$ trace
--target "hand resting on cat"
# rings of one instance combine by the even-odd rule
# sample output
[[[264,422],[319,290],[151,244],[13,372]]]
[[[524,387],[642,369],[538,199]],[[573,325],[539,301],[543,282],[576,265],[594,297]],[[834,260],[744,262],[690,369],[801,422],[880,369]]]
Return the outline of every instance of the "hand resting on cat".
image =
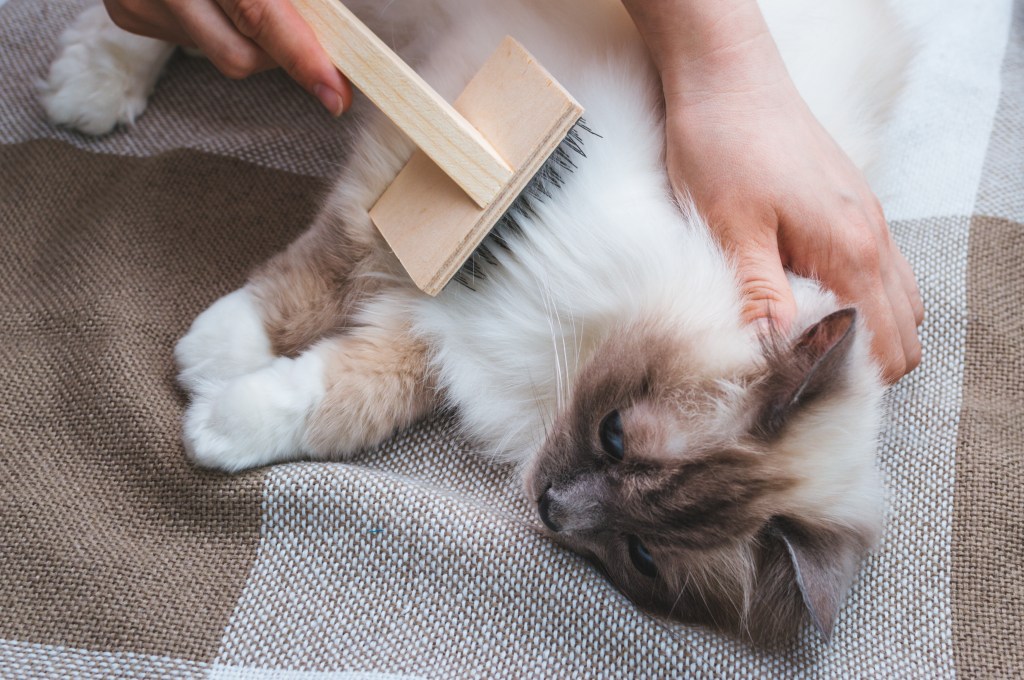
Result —
[[[184,422],[185,450],[200,465],[231,471],[296,459],[341,459],[374,446],[439,406],[454,406],[463,432],[486,456],[513,464],[548,536],[597,562],[615,584],[641,607],[674,619],[700,623],[763,645],[791,639],[805,621],[830,636],[858,566],[880,535],[883,492],[874,466],[883,385],[870,353],[871,337],[859,314],[811,279],[789,276],[796,308],[790,326],[762,338],[745,324],[737,273],[690,201],[676,201],[665,168],[664,102],[657,72],[635,27],[617,0],[447,0],[411,2],[381,14],[377,3],[349,3],[373,26],[397,38],[404,56],[447,98],[456,95],[505,33],[516,36],[588,109],[582,157],[557,186],[541,187],[495,231],[481,254],[436,299],[423,296],[408,281],[369,220],[367,210],[412,152],[411,144],[379,115],[368,116],[347,165],[308,232],[256,271],[245,286],[219,300],[199,316],[175,348],[180,382],[192,397]],[[873,155],[880,120],[900,87],[907,42],[880,0],[765,2],[764,8],[789,69],[817,116],[861,168]]]
[[[649,46],[663,82],[666,102],[667,166],[675,190],[692,197],[718,239],[735,262],[744,298],[744,318],[749,322],[768,322],[787,328],[794,317],[794,300],[783,269],[819,279],[843,300],[857,305],[873,337],[873,353],[887,382],[894,382],[919,365],[921,348],[916,329],[923,321],[923,306],[913,272],[892,238],[881,208],[865,178],[817,120],[795,88],[755,0],[624,0]]]

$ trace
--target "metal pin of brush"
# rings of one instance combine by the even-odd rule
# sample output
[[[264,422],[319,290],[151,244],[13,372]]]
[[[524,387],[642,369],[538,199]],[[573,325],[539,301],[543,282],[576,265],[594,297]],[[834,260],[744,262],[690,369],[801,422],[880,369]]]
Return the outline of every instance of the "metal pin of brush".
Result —
[[[369,215],[420,291],[435,296],[455,275],[550,158],[557,163],[562,142],[574,145],[573,130],[584,109],[515,39],[506,37],[454,102],[450,105],[344,6],[332,0],[293,0],[293,4],[309,23],[334,64],[419,148],[372,208]]]

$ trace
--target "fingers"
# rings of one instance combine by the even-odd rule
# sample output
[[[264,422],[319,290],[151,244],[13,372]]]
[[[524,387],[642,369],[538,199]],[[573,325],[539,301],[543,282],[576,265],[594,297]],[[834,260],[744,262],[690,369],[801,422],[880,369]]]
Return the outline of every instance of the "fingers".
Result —
[[[188,47],[195,47],[194,42],[181,26],[174,14],[167,9],[163,4],[136,0],[104,0],[104,5],[112,21],[119,27],[128,32]]]
[[[288,2],[280,0],[217,0],[219,7],[241,35],[256,44],[305,89],[316,96],[332,114],[338,115],[350,105],[352,97],[350,85],[332,64],[320,45],[312,29]]]
[[[900,276],[894,268],[889,268],[883,275],[883,285],[890,312],[889,318],[893,340],[889,344],[888,355],[894,357],[883,369],[883,379],[892,384],[919,366],[921,359],[921,346],[916,330],[917,324],[912,306]]]
[[[105,6],[113,21],[125,30],[183,45],[198,47],[219,70],[230,78],[239,79],[279,65],[305,89],[318,98],[333,115],[339,115],[350,105],[352,98],[351,86],[332,64],[309,26],[287,0],[166,0],[159,2],[140,0],[105,0]]]
[[[918,367],[921,361],[922,349],[917,329],[922,323],[924,314],[923,305],[917,284],[909,265],[895,245],[890,240],[890,266],[883,270],[886,292],[889,298],[900,339],[905,362],[904,371],[891,380],[894,381]]]
[[[720,239],[725,250],[731,254],[735,262],[743,300],[742,316],[745,323],[757,325],[762,332],[772,328],[784,333],[790,328],[796,311],[792,291],[784,270],[774,229],[759,229],[757,238],[747,230],[741,237],[737,232],[726,229],[720,230]]]
[[[870,208],[866,216],[867,228],[874,234],[877,254],[872,263],[877,265],[870,270],[873,281],[881,284],[881,290],[875,293],[883,296],[876,316],[869,316],[869,325],[874,325],[873,349],[882,366],[883,378],[890,383],[894,383],[908,373],[917,368],[921,361],[922,349],[917,330],[923,319],[924,311],[919,289],[910,266],[892,239],[881,208],[874,196],[870,196],[870,201],[866,203]]]
[[[196,45],[203,53],[224,75],[234,79],[240,79],[274,66],[275,62],[262,48],[240,33],[226,15],[213,0],[168,0],[167,4]]]
[[[821,280],[843,300],[858,306],[872,335],[872,353],[880,367],[883,379],[888,383],[894,383],[919,365],[922,352],[917,330],[923,316],[923,307],[917,285],[909,266],[892,241],[879,208],[878,213],[855,219],[850,228],[842,232],[846,237],[833,244],[833,263],[829,270],[821,272]]]
[[[896,249],[896,256],[897,260],[896,265],[903,287],[906,292],[913,311],[916,326],[919,327],[923,322],[925,314],[923,300],[915,277],[912,269],[909,263],[898,249]]]
[[[855,304],[871,334],[871,352],[879,366],[884,381],[891,384],[904,375],[907,364],[900,327],[890,296],[878,266],[859,264],[850,267],[849,253],[836,253],[836,260],[840,263],[838,267],[822,273],[821,280],[824,285],[834,291],[843,304]]]

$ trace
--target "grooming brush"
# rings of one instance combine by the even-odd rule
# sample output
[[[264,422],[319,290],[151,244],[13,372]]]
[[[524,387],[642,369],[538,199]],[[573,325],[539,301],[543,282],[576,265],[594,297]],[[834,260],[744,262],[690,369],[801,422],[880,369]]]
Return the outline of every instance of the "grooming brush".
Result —
[[[536,176],[535,191],[559,184],[559,168],[568,170],[574,167],[571,154],[582,154],[577,130],[584,109],[514,38],[506,37],[451,105],[443,99],[349,10],[333,0],[293,0],[293,4],[311,26],[333,63],[419,148],[372,207],[370,217],[419,290],[435,296],[459,271],[500,220],[515,226],[514,212],[529,210],[529,191],[523,192]]]

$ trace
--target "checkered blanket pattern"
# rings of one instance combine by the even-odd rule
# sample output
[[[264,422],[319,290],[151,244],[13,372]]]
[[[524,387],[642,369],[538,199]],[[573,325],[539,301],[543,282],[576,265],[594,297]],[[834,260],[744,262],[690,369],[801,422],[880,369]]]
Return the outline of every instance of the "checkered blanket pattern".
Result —
[[[0,5],[0,344],[0,677],[426,678],[893,677],[1019,677],[1024,674],[1024,265],[1024,4],[1019,0],[897,0],[900,15],[920,34],[920,52],[887,135],[883,164],[875,182],[897,240],[918,274],[927,308],[923,366],[888,394],[889,416],[879,455],[891,502],[886,537],[861,572],[828,646],[808,631],[790,651],[764,653],[695,628],[656,621],[638,612],[584,561],[543,539],[509,469],[484,463],[441,413],[351,463],[296,463],[229,477],[194,469],[183,457],[178,428],[186,398],[174,385],[171,347],[199,311],[243,282],[249,270],[301,233],[349,146],[352,119],[331,120],[279,73],[230,82],[204,61],[175,56],[139,124],[97,141],[49,127],[34,96],[33,83],[44,74],[60,31],[78,11],[75,2],[14,0]]]

